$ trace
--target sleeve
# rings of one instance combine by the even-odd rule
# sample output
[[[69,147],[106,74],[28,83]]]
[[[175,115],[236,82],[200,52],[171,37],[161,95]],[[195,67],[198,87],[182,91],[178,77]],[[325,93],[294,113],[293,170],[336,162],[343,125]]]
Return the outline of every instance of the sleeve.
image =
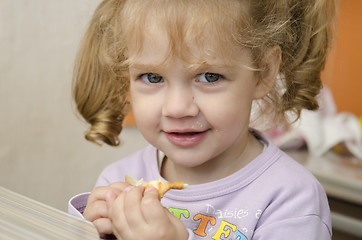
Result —
[[[84,209],[85,209],[90,192],[85,192],[87,193],[81,193],[72,197],[69,201],[68,204],[68,213],[74,216],[84,219],[83,215]],[[112,182],[106,177],[109,176],[109,171],[113,169],[109,167],[106,167],[99,176],[95,185],[95,187],[102,186],[107,186]],[[111,176],[112,176],[116,174],[111,174]]]
[[[107,166],[100,174],[94,187],[105,186],[107,186],[113,182],[119,181],[118,179],[121,174],[119,171],[120,168],[117,166],[122,162],[118,161],[120,162],[116,162],[111,165]],[[82,193],[74,196],[69,200],[68,205],[68,213],[74,216],[84,219],[83,215],[84,209],[85,209],[90,192],[85,192],[87,193]]]
[[[68,213],[71,215],[84,219],[83,214],[85,208],[87,203],[88,198],[90,194],[89,192],[85,193],[82,193],[75,196],[70,199],[68,203]]]
[[[261,226],[255,231],[252,239],[255,240],[267,239],[290,240],[290,239],[297,240],[306,240],[304,239],[313,240],[331,240],[331,232],[326,224],[321,220],[319,216],[315,215],[306,216],[297,218],[287,219],[269,224],[263,225]]]

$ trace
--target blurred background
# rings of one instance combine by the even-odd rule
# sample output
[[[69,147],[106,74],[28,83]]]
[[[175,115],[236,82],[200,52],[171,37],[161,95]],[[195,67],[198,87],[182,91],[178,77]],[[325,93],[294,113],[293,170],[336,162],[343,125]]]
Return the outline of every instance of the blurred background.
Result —
[[[146,145],[145,141],[132,124],[132,119],[127,120],[128,125],[121,134],[123,144],[119,147],[100,146],[87,142],[84,138],[84,133],[88,126],[76,115],[71,97],[71,85],[73,62],[78,45],[93,12],[100,0],[0,0],[0,143],[0,185],[64,211],[66,211],[68,199],[75,194],[91,190],[101,170],[107,165]],[[362,67],[361,55],[362,23],[362,0],[341,0],[340,20],[338,24],[338,36],[322,80],[332,91],[339,112],[349,112],[362,117],[362,84],[360,71]]]
[[[66,212],[68,199],[75,194],[88,191],[92,189],[101,170],[108,164],[115,161],[144,146],[145,142],[135,127],[129,127],[122,133],[123,145],[117,148],[92,144],[84,139],[84,133],[88,126],[76,115],[71,97],[71,83],[74,58],[78,45],[93,12],[100,0],[37,0],[33,1],[23,0],[0,0],[0,145],[0,185],[14,191],[35,199],[62,210]]]

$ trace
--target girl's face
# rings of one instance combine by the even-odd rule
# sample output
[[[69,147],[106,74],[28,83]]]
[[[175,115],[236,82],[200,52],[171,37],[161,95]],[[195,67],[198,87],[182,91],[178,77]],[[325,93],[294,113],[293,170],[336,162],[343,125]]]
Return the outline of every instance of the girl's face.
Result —
[[[169,54],[169,44],[167,36],[164,32],[157,28],[153,28],[145,38],[141,53],[136,55],[133,44],[129,44],[129,53],[132,60],[130,67],[131,94],[133,110],[139,130],[150,143],[165,153],[168,163],[172,165],[174,169],[202,169],[210,172],[221,166],[232,166],[237,161],[243,161],[243,157],[248,156],[255,150],[255,139],[250,137],[248,129],[252,100],[264,96],[253,71],[243,66],[251,66],[251,58],[247,50],[235,53],[238,60],[238,66],[232,66],[220,56],[209,57],[202,54],[202,48],[199,52],[197,46],[188,45],[193,49],[193,53],[202,56],[206,63],[198,67],[192,67],[176,55],[171,61],[165,61]]]

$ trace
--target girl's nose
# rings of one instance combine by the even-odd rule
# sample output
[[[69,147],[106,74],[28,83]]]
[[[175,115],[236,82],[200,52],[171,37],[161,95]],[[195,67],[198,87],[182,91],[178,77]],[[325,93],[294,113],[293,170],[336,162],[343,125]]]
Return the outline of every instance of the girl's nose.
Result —
[[[191,117],[198,116],[199,110],[197,103],[196,104],[195,99],[192,89],[186,88],[180,88],[168,89],[165,94],[162,111],[163,116],[168,117],[176,118]]]

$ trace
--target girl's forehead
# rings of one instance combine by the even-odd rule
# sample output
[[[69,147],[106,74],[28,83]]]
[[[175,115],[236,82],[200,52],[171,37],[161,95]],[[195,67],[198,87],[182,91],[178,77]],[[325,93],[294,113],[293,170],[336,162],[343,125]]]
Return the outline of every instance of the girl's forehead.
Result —
[[[209,58],[223,58],[230,59],[237,48],[240,50],[235,41],[235,33],[240,22],[240,15],[243,9],[241,1],[231,0],[201,0],[197,1],[191,0],[133,0],[126,2],[122,21],[128,41],[127,40],[130,60],[141,53],[147,55],[151,50],[158,49],[165,57],[170,58],[177,55],[185,60],[197,60],[198,63],[202,59]]]
[[[184,42],[179,39],[173,39],[168,35],[166,30],[162,28],[155,28],[151,27],[145,31],[143,36],[134,36],[132,40],[128,42],[128,57],[130,65],[163,65],[169,62],[173,62],[175,59],[179,59],[190,64],[204,62],[210,62],[217,59],[220,63],[221,57],[221,53],[218,53],[218,49],[213,49],[215,44],[209,41],[202,46],[200,46],[193,41],[188,41]],[[136,41],[135,38],[142,39],[142,41]],[[220,58],[215,56],[220,55]]]
[[[162,27],[158,27],[151,21],[147,24],[151,25],[144,33],[142,44],[137,45],[135,39],[129,42],[128,61],[130,66],[132,67],[144,69],[145,68],[152,68],[157,69],[162,66],[166,67],[170,64],[177,62],[181,62],[191,69],[198,69],[206,67],[231,68],[242,65],[246,65],[251,66],[250,52],[246,49],[242,49],[232,44],[223,45],[211,37],[208,41],[200,42],[192,40],[184,42],[177,40],[173,45],[172,40],[173,40]]]
[[[157,26],[154,21],[148,21],[146,26],[144,32],[133,35],[130,39],[127,44],[128,48],[128,58],[131,63],[136,62],[139,64],[143,64],[146,62],[152,62],[155,64],[162,64],[157,62],[161,59],[167,59],[171,52],[170,46],[170,42],[165,30]]]

